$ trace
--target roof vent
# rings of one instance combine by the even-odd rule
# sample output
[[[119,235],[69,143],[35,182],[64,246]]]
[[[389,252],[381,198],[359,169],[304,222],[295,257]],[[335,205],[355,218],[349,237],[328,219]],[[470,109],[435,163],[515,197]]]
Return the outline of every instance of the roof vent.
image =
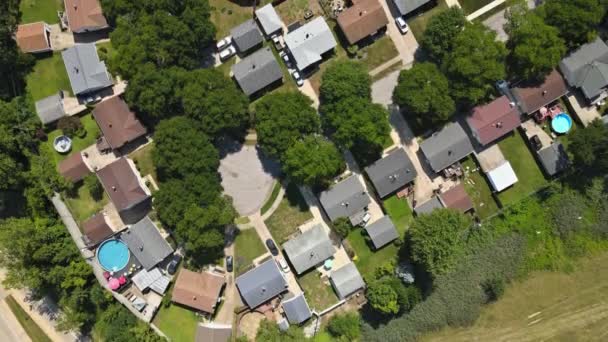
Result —
[[[115,191],[116,191],[116,186],[112,186],[112,190]]]
[[[547,90],[543,90],[542,92],[542,96],[545,96],[547,94]]]
[[[110,122],[109,127],[112,128],[112,124]]]
[[[264,287],[261,288],[262,293],[265,293],[266,292],[266,288]]]
[[[449,154],[447,155],[452,155],[453,152],[450,150],[449,149],[447,153]]]
[[[193,296],[192,299],[195,300],[197,299],[196,296]]]
[[[78,74],[79,73],[79,69],[76,67],[73,68],[75,73]]]
[[[306,40],[307,39],[311,36],[310,35],[308,32],[305,36]]]
[[[364,12],[365,11],[360,11],[359,14],[359,16],[363,16]]]
[[[254,64],[252,64],[252,69],[256,69],[256,65]]]
[[[509,105],[512,109],[515,105],[515,103],[513,102],[509,102]]]
[[[341,205],[345,207],[348,207],[349,205],[349,203],[347,202],[342,202]]]

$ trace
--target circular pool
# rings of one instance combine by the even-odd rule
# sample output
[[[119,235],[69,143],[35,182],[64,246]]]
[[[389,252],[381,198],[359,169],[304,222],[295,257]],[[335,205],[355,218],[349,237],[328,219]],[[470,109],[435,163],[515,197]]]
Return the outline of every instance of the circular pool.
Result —
[[[568,132],[571,129],[572,125],[572,120],[570,116],[568,114],[564,113],[559,113],[551,122],[551,126],[553,130],[554,131],[559,134],[563,134]]]
[[[72,140],[67,136],[63,135],[60,135],[55,138],[53,142],[53,146],[56,151],[63,154],[69,152],[71,149],[72,144]]]
[[[97,252],[97,258],[100,265],[107,271],[116,272],[122,269],[127,266],[129,259],[130,253],[126,244],[121,241],[115,239],[111,239],[104,242],[98,247]]]

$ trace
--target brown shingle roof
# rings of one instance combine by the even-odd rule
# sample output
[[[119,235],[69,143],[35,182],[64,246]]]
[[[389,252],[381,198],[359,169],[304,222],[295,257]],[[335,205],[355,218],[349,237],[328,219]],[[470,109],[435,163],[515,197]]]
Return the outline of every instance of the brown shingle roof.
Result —
[[[87,176],[89,172],[91,172],[87,165],[86,165],[82,156],[80,152],[76,152],[69,156],[65,159],[59,163],[58,168],[59,173],[64,177],[69,180],[73,182],[77,182],[81,180]]]
[[[103,14],[101,6],[98,0],[64,0],[64,6],[67,17],[70,30],[77,33],[85,30],[86,29],[100,29],[108,27],[108,24]]]
[[[454,209],[466,212],[473,209],[473,205],[472,201],[466,192],[464,186],[461,184],[459,184],[444,193],[440,194],[440,197],[445,207]]]
[[[147,199],[149,196],[140,185],[139,180],[128,160],[125,158],[120,158],[98,171],[97,175],[105,190],[118,211],[120,211],[131,208]]]
[[[177,278],[172,294],[172,301],[185,306],[209,313],[213,313],[222,288],[225,283],[224,277],[210,272],[193,272],[182,268]]]
[[[19,25],[15,36],[18,45],[23,52],[28,53],[51,51],[51,48],[49,34],[50,34],[47,30],[47,24],[43,22],[37,22],[35,23]]]
[[[521,122],[518,107],[511,103],[506,96],[502,96],[491,102],[485,105],[475,107],[471,116],[467,118],[467,122],[480,144],[485,145],[509,133],[519,126]]]
[[[82,227],[84,235],[89,239],[89,245],[97,245],[105,239],[113,234],[112,230],[107,223],[103,214],[99,213],[82,223]]]
[[[98,124],[107,142],[114,150],[122,147],[126,144],[146,134],[147,130],[136,117],[134,113],[130,111],[127,104],[120,97],[116,96],[100,102],[93,111],[93,116]]]
[[[542,107],[547,105],[559,98],[565,95],[568,91],[566,83],[562,76],[557,70],[553,70],[545,79],[543,83],[539,85],[519,87],[513,88],[513,92],[518,101],[519,102],[523,112],[530,114],[534,113]]]
[[[354,44],[364,38],[369,36],[388,24],[388,20],[381,5],[378,0],[353,0],[353,5],[338,16],[337,20],[340,27],[350,44]]]

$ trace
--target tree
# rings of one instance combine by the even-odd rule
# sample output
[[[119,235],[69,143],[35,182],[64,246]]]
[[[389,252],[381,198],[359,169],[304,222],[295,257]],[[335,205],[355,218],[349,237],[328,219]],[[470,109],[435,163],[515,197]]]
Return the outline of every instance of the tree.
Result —
[[[280,331],[277,324],[266,319],[263,319],[258,329],[256,337],[256,341],[261,342],[302,342],[306,340],[303,333],[303,330],[295,327],[291,327],[285,332]]]
[[[89,192],[91,196],[94,200],[98,201],[102,199],[104,190],[96,175],[92,174],[87,176],[86,176],[84,180],[84,185]]]
[[[556,28],[559,32],[560,37],[564,40],[569,49],[573,49],[594,39],[597,35],[597,27],[604,16],[606,11],[601,0],[546,0],[543,6],[540,6],[539,11],[544,18],[546,23]]]
[[[338,314],[331,317],[328,323],[327,328],[330,334],[335,337],[348,341],[352,341],[357,340],[360,336],[360,327],[361,321],[359,315],[356,313],[348,312],[350,313]]]
[[[317,135],[308,135],[301,139],[296,141],[285,153],[283,160],[283,170],[292,180],[299,184],[315,187],[326,187],[330,181],[344,170],[345,164],[340,152],[334,144],[323,136]]]
[[[86,131],[83,126],[80,120],[77,116],[67,116],[58,120],[57,124],[57,128],[61,130],[64,135],[71,137],[83,137],[86,135]]]
[[[321,80],[320,93],[320,99],[322,105],[334,104],[351,97],[366,99],[371,100],[371,79],[364,66],[359,63],[351,61],[339,61],[331,64],[324,73]]]
[[[342,239],[346,238],[349,234],[354,228],[349,219],[345,217],[343,217],[336,219],[331,225],[334,232]]]
[[[608,169],[608,129],[601,120],[597,119],[584,129],[573,131],[570,135],[570,143],[567,147],[568,152],[573,155],[573,161],[579,170],[591,175],[604,175]]]
[[[371,306],[380,313],[385,315],[396,314],[399,312],[398,298],[397,294],[389,284],[385,282],[381,281],[375,281],[368,285],[366,292],[366,296]]]
[[[431,214],[419,216],[413,223],[408,232],[411,246],[411,256],[413,261],[423,266],[431,275],[436,276],[443,274],[451,270],[458,255],[462,252],[463,240],[462,234],[467,230],[471,222],[469,217],[459,212],[449,209],[439,209],[433,211]]]
[[[397,295],[397,302],[399,306],[399,311],[402,313],[408,312],[413,309],[415,305],[422,301],[422,295],[420,289],[417,287],[412,285],[408,286],[404,285],[400,279],[393,277],[384,280],[393,290]]]
[[[393,98],[394,103],[400,106],[402,113],[409,119],[413,120],[419,127],[428,128],[435,128],[448,121],[455,110],[455,104],[450,95],[449,82],[434,63],[416,63],[410,70],[401,70],[397,87],[394,89]]]
[[[430,18],[421,40],[421,46],[436,63],[441,64],[446,56],[453,50],[455,42],[455,38],[464,28],[467,21],[461,8],[457,6],[453,6],[438,13]]]
[[[480,24],[468,25],[455,39],[453,49],[444,62],[443,68],[452,86],[452,92],[455,99],[465,105],[472,106],[489,99],[494,92],[495,82],[505,78],[506,74],[505,67],[506,48],[502,42],[496,40],[496,33],[484,27]]]
[[[289,92],[287,93],[276,93],[270,94],[262,98],[255,106],[255,114],[256,130],[260,147],[266,154],[274,158],[282,159],[288,148],[304,135],[319,133],[320,129],[320,121],[318,113],[312,106],[312,101],[304,95],[298,92]]]

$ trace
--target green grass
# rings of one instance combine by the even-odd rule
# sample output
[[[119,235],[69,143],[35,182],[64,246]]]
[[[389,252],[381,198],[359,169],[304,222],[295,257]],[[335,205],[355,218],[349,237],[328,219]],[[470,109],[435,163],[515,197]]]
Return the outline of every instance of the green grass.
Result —
[[[267,200],[264,204],[261,209],[261,215],[264,215],[272,206],[272,205],[275,201],[279,193],[281,188],[281,184],[279,181],[275,181],[273,187],[272,191],[269,198]]]
[[[288,25],[294,22],[299,20],[303,21],[305,11],[310,8],[310,4],[309,0],[289,0],[275,7],[275,9],[285,24]]]
[[[76,195],[73,198],[68,195],[64,196],[67,205],[75,220],[79,223],[86,220],[94,214],[102,210],[104,206],[108,203],[108,195],[104,192],[102,199],[98,201],[94,200],[86,187],[81,182],[78,186]]]
[[[458,1],[465,13],[466,15],[471,14],[477,10],[488,4],[492,2],[494,0],[458,0]]]
[[[237,224],[246,224],[250,222],[250,219],[247,217],[239,217],[235,219],[234,223]]]
[[[387,244],[379,250],[376,251],[371,249],[370,245],[366,240],[366,232],[361,228],[355,228],[347,237],[347,241],[355,252],[356,256],[353,260],[362,276],[367,280],[373,279],[376,269],[388,262],[397,259],[399,248],[392,243]],[[403,237],[402,232],[401,235]]]
[[[403,68],[403,62],[400,60],[398,61],[387,68],[383,70],[383,71],[373,76],[372,77],[372,83],[373,83],[380,80],[384,78],[395,71],[399,70]]]
[[[413,213],[406,199],[400,199],[395,195],[394,195],[383,201],[383,205],[385,210],[392,220],[396,227],[396,228],[402,237],[403,235],[413,220]]]
[[[140,172],[142,176],[151,175],[154,180],[157,181],[157,176],[156,169],[153,162],[152,157],[152,153],[154,149],[154,145],[155,144],[151,143],[146,146],[136,151],[132,152],[129,156],[134,162],[137,168]]]
[[[5,301],[14,315],[17,319],[27,334],[33,342],[50,342],[52,341],[40,327],[32,319],[28,314],[16,301],[12,296],[13,295],[8,295],[5,299]]]
[[[332,287],[327,279],[323,280],[320,277],[320,273],[314,269],[296,279],[304,291],[307,301],[312,310],[315,310],[319,312],[338,302],[339,300]],[[324,280],[329,283],[325,285]]]
[[[230,77],[231,69],[231,68],[235,63],[236,65],[236,59],[235,55],[216,67],[217,70],[222,72],[226,77]]]
[[[492,191],[488,182],[482,171],[480,170],[474,172],[469,172],[465,177],[463,183],[466,191],[473,202],[477,214],[482,220],[496,213],[499,209],[497,204],[492,195]],[[470,157],[462,163],[463,169],[473,170],[479,167],[475,162],[472,157]]]
[[[255,229],[251,228],[252,229],[239,230],[235,239],[235,254],[234,258],[235,270],[235,275],[239,275],[251,265],[254,259],[266,253],[266,250]]]
[[[296,185],[291,182],[287,187],[284,197],[275,211],[265,222],[274,239],[277,244],[281,244],[285,242],[289,236],[296,232],[300,225],[313,218],[305,201]]]
[[[518,201],[543,188],[548,184],[534,158],[519,132],[515,131],[514,134],[499,142],[499,146],[504,156],[510,163],[519,181],[508,189],[498,194],[498,197],[502,204],[506,206]]]
[[[385,35],[370,45],[363,48],[360,52],[364,54],[364,57],[360,61],[366,65],[368,71],[372,71],[379,66],[398,56],[399,54],[397,49],[392,41],[389,36]]]
[[[20,9],[22,13],[21,19],[21,23],[31,23],[40,21],[44,21],[48,24],[59,23],[57,12],[63,10],[63,0],[21,0],[20,5]]]
[[[195,341],[196,331],[199,320],[194,311],[189,310],[180,306],[171,304],[171,305],[167,307],[161,306],[154,319],[153,323],[172,341]]]
[[[71,87],[67,73],[62,58],[61,53],[55,52],[51,56],[44,58],[38,58],[32,72],[26,77],[27,86],[27,90],[31,95],[34,101],[36,101],[57,93],[60,90],[71,91]]]
[[[48,133],[46,143],[41,147],[47,149],[54,158],[56,164],[66,158],[73,153],[76,153],[94,144],[100,134],[100,129],[90,113],[80,117],[80,119],[82,124],[87,133],[83,138],[76,137],[72,137],[72,148],[70,153],[65,155],[57,153],[53,148],[53,140],[58,136],[62,134],[61,130],[56,129]]]
[[[216,28],[216,38],[221,39],[230,34],[230,30],[249,19],[253,18],[252,6],[241,6],[236,2],[221,0],[208,0],[212,10],[211,13],[211,20]]]
[[[427,25],[430,18],[438,13],[444,9],[447,9],[448,7],[444,0],[439,0],[437,6],[428,11],[427,11],[420,15],[412,18],[407,21],[411,31],[414,35],[419,42],[422,38]]]

